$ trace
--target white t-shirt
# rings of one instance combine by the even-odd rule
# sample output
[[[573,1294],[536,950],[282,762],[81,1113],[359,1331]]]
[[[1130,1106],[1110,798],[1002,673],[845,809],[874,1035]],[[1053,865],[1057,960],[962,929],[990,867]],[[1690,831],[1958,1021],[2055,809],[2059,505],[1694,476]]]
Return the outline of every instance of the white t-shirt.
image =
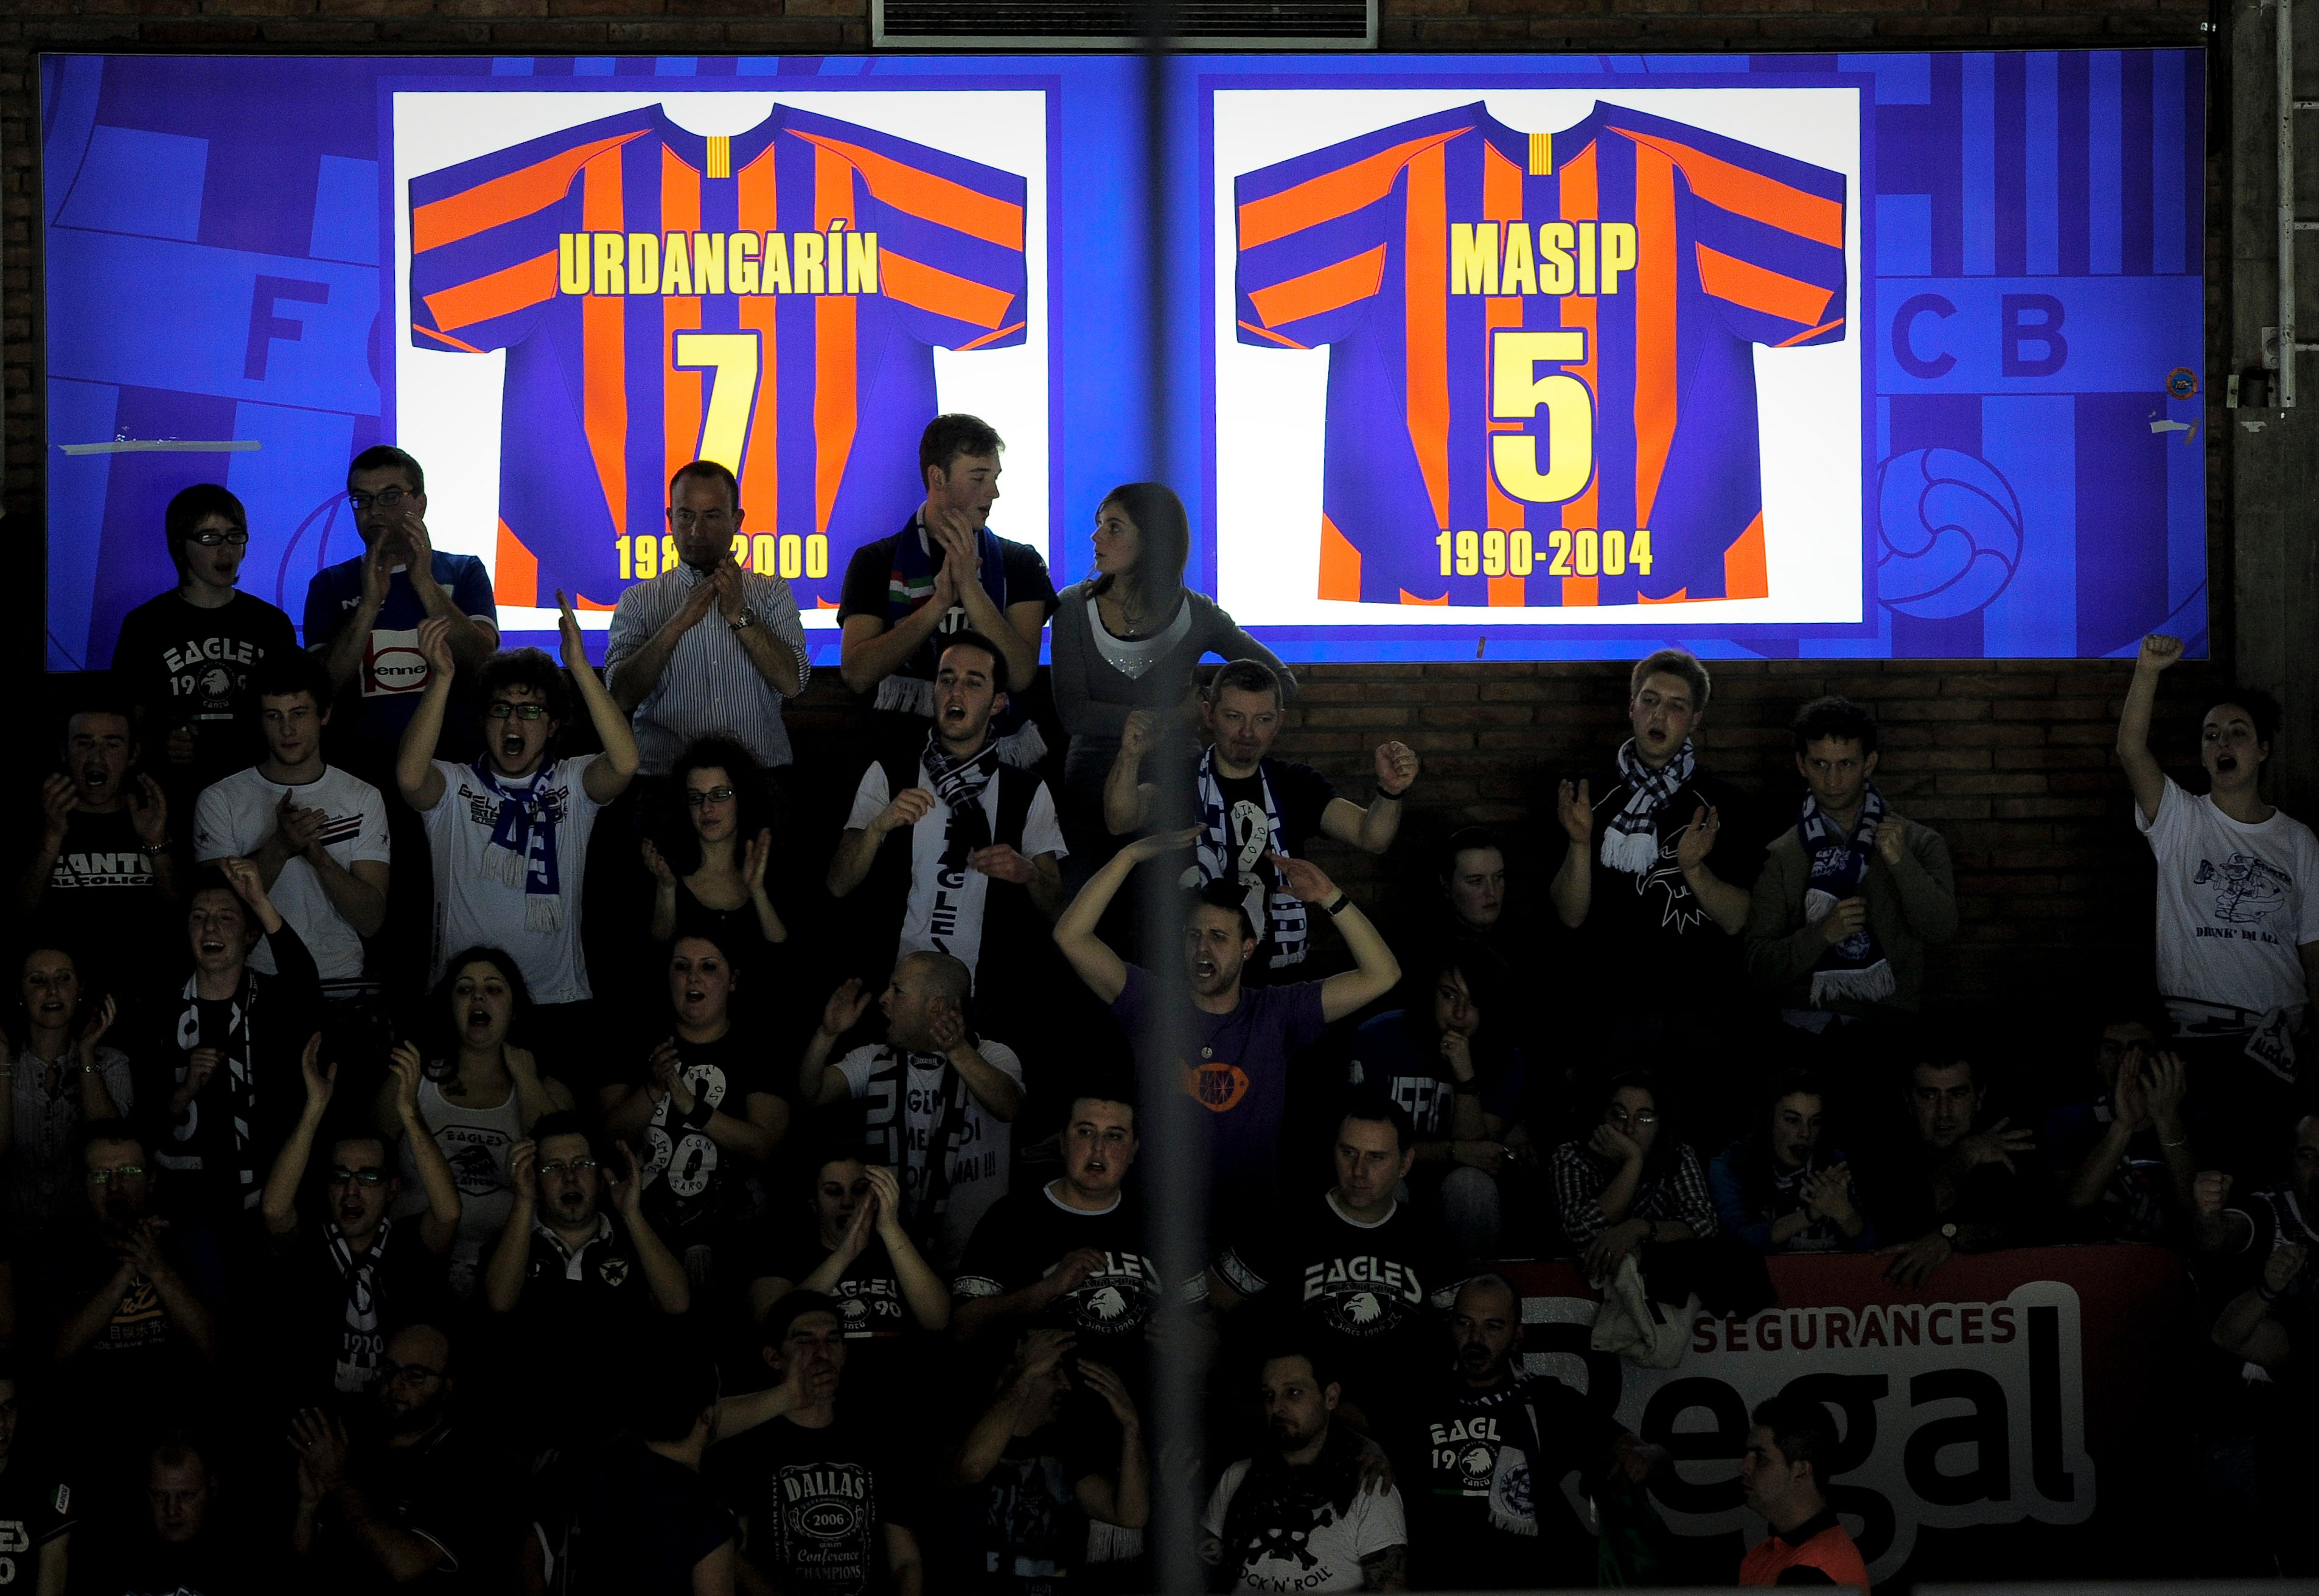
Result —
[[[1379,1494],[1358,1489],[1342,1517],[1324,1503],[1305,1522],[1258,1525],[1260,1530],[1278,1533],[1274,1546],[1250,1556],[1246,1547],[1223,1546],[1223,1565],[1233,1571],[1235,1589],[1255,1592],[1303,1592],[1358,1591],[1365,1585],[1360,1559],[1408,1543],[1404,1510],[1397,1488],[1388,1487]],[[1232,1501],[1250,1470],[1250,1460],[1242,1459],[1229,1465],[1217,1483],[1200,1521],[1204,1536],[1222,1537]]]
[[[943,864],[952,818],[951,808],[938,798],[929,814],[912,826],[910,888],[897,956],[930,950],[957,956],[971,971],[977,969],[984,914],[991,878],[970,869],[945,870]],[[1068,853],[1051,793],[1042,781],[1030,803],[1018,851],[1028,860],[1051,852],[1060,858]],[[866,829],[892,798],[883,764],[873,762],[862,777],[846,829]],[[980,799],[995,834],[999,812],[999,780],[995,776],[984,788]],[[922,762],[917,770],[916,785],[931,793],[936,788]]]
[[[938,1114],[952,1088],[952,1070],[945,1059],[923,1069],[915,1055],[900,1080],[879,1081],[872,1078],[893,1062],[895,1053],[880,1045],[856,1048],[835,1063],[854,1099],[868,1098],[862,1123],[871,1139],[900,1135],[902,1159],[897,1173],[903,1189],[905,1212],[916,1215],[925,1184],[929,1150]],[[1011,1124],[990,1114],[970,1091],[966,1097],[945,1210],[928,1240],[929,1261],[944,1275],[954,1269],[979,1218],[1007,1189],[1011,1149]],[[1024,1078],[1018,1056],[1005,1044],[985,1039],[977,1044],[983,1060],[1021,1086]]]
[[[379,789],[338,768],[325,765],[322,774],[311,782],[295,786],[270,780],[255,765],[203,789],[197,800],[194,833],[195,858],[203,863],[227,856],[249,856],[275,834],[284,794],[300,807],[320,810],[326,816],[320,835],[326,850],[342,869],[360,861],[390,861],[391,852],[384,804]],[[364,951],[359,935],[331,904],[313,867],[302,857],[290,858],[267,892],[276,909],[307,946],[324,982],[359,979],[364,970]],[[264,974],[277,973],[269,946],[262,938],[249,956],[250,967]]]
[[[2248,1030],[2276,1009],[2296,1014],[2306,1003],[2306,985],[2298,951],[2300,944],[2319,941],[2319,840],[2311,828],[2278,811],[2260,825],[2244,825],[2222,813],[2208,796],[2192,796],[2169,778],[2154,821],[2145,820],[2137,806],[2134,817],[2157,858],[2157,975],[2160,990],[2178,1026],[2218,1031]]]
[[[499,783],[511,794],[541,786],[555,822],[555,855],[556,896],[528,892],[526,878],[510,884],[503,873],[504,850],[488,852],[501,801],[466,765],[435,760],[445,783],[443,796],[422,815],[432,853],[436,896],[433,979],[439,978],[447,958],[473,945],[501,948],[515,957],[534,1004],[560,1004],[590,998],[581,939],[582,879],[591,831],[601,806],[588,796],[582,777],[594,755],[551,762],[528,781]],[[544,879],[545,856],[530,862],[530,878]]]

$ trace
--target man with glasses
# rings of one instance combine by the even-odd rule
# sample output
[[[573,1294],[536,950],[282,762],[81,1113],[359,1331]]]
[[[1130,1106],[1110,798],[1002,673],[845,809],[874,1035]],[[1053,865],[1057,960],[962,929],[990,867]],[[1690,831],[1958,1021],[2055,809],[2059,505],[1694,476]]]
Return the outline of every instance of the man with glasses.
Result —
[[[347,505],[365,552],[320,572],[309,582],[302,625],[308,648],[322,655],[335,688],[355,687],[355,702],[337,730],[350,764],[367,775],[387,766],[429,681],[431,667],[419,643],[419,629],[427,619],[442,620],[452,655],[462,668],[474,670],[498,647],[499,632],[492,582],[480,558],[436,551],[427,527],[423,469],[408,453],[383,444],[361,452],[348,466]],[[473,740],[472,721],[463,721],[455,730],[462,745]]]
[[[563,760],[550,757],[567,703],[564,680],[546,653],[529,647],[492,655],[477,672],[476,692],[488,726],[485,751],[472,765],[435,758],[458,669],[454,622],[431,618],[420,627],[419,647],[429,662],[429,681],[404,735],[395,775],[402,798],[423,818],[433,862],[436,933],[430,980],[441,978],[443,960],[455,950],[479,946],[504,949],[517,960],[534,1005],[532,1050],[563,1074],[593,1048],[586,1005],[591,995],[582,944],[582,873],[590,836],[600,811],[625,792],[637,768],[636,747],[627,721],[588,662],[576,617],[559,591],[563,659],[604,752]]]
[[[714,733],[736,737],[768,771],[790,765],[793,753],[781,717],[782,703],[801,694],[811,671],[799,611],[788,582],[779,573],[751,569],[736,480],[725,464],[699,459],[681,467],[670,482],[667,518],[678,561],[622,592],[614,614],[604,661],[608,685],[621,711],[633,714],[642,770],[646,778],[665,778],[676,758],[696,739]]]
[[[261,1204],[265,1222],[282,1258],[280,1311],[272,1317],[284,1342],[277,1366],[303,1399],[322,1389],[346,1395],[366,1392],[380,1376],[388,1327],[435,1310],[446,1287],[447,1258],[457,1229],[461,1201],[455,1177],[418,1108],[420,1061],[408,1054],[394,1062],[396,1111],[429,1201],[427,1211],[412,1219],[392,1219],[389,1213],[402,1188],[398,1165],[383,1135],[350,1125],[332,1141],[320,1222],[302,1224],[297,1204],[313,1149],[334,1096],[340,1067],[320,1065],[321,1038],[311,1039],[301,1061],[306,1091],[303,1112],[272,1166]]]
[[[355,1592],[384,1591],[431,1574],[453,1575],[467,1590],[503,1589],[512,1574],[513,1523],[493,1526],[489,1505],[504,1498],[474,1435],[455,1421],[451,1409],[456,1384],[453,1339],[435,1322],[415,1320],[391,1336],[373,1391],[370,1421],[353,1434],[333,1411],[310,1408],[294,1414],[289,1439],[297,1458],[298,1501],[290,1540],[304,1588]]]
[[[164,750],[158,777],[185,816],[199,791],[263,756],[255,679],[263,667],[299,653],[296,635],[286,613],[236,586],[250,539],[247,514],[239,500],[221,484],[204,482],[187,487],[172,499],[163,516],[167,547],[179,578],[177,586],[133,609],[122,619],[111,669],[145,716],[148,733]]]
[[[59,1411],[75,1414],[77,1433],[91,1440],[119,1432],[114,1426],[146,1427],[185,1420],[200,1400],[205,1372],[219,1358],[221,1276],[214,1241],[207,1229],[193,1220],[166,1220],[155,1213],[152,1159],[140,1136],[125,1121],[92,1122],[83,1129],[81,1159],[89,1223],[62,1264],[55,1294],[64,1306],[54,1340]]]
[[[531,1137],[510,1149],[507,1168],[515,1195],[506,1227],[485,1266],[481,1296],[492,1314],[514,1316],[523,1352],[520,1395],[536,1438],[546,1443],[592,1433],[617,1395],[602,1371],[618,1368],[657,1318],[686,1314],[692,1300],[685,1267],[656,1233],[642,1211],[642,1177],[624,1146],[616,1146],[617,1171],[609,1181],[615,1213],[604,1210],[607,1176],[584,1123],[574,1111],[556,1111],[535,1122]]]

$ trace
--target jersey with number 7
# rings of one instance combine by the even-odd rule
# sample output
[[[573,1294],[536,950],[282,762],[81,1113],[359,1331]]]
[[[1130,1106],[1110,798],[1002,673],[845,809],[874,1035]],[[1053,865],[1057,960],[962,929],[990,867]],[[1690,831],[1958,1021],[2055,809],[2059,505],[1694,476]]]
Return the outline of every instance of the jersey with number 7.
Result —
[[[1318,597],[1375,603],[1575,607],[1768,595],[1753,349],[1840,342],[1845,320],[1844,175],[1625,106],[1600,104],[1575,128],[1530,135],[1503,126],[1477,104],[1414,119],[1237,178],[1239,340],[1288,350],[1330,346]]]

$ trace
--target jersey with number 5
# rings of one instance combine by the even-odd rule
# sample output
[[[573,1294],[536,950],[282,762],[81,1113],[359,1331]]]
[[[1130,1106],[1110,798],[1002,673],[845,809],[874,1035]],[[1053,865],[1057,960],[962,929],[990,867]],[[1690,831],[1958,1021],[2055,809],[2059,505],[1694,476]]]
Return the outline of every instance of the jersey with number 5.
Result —
[[[691,134],[650,105],[544,137],[411,180],[411,338],[419,348],[474,354],[505,349],[496,590],[502,605],[540,602],[556,588],[608,609],[627,581],[653,575],[657,559],[628,561],[624,537],[659,539],[669,477],[688,460],[709,457],[735,471],[750,530],[804,535],[810,553],[790,578],[802,609],[835,608],[850,554],[907,519],[919,498],[916,440],[937,410],[932,351],[1018,345],[1026,335],[1025,179],[869,129],[786,106],[731,138]]]
[[[1375,603],[1574,607],[1767,595],[1753,349],[1840,342],[1845,322],[1845,176],[1667,119],[1603,103],[1574,129],[1532,135],[1507,129],[1476,104],[1415,119],[1237,178],[1239,339],[1288,350],[1330,346],[1318,597]]]

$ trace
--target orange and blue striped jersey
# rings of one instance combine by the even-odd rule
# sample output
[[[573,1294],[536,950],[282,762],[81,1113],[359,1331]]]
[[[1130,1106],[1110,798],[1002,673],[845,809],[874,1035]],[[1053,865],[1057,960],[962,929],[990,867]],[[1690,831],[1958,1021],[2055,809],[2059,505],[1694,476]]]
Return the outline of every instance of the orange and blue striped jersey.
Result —
[[[938,410],[932,350],[991,348],[1024,340],[1027,298],[1024,178],[871,130],[782,105],[746,133],[710,138],[680,129],[652,105],[561,131],[411,180],[411,340],[429,350],[506,351],[496,588],[501,604],[545,603],[556,587],[600,609],[659,568],[667,480],[686,461],[713,458],[735,472],[760,571],[778,565],[805,610],[835,608],[851,553],[907,520],[924,493],[916,464],[918,435]]]
[[[1767,595],[1753,349],[1840,342],[1845,320],[1845,176],[1628,107],[1600,104],[1574,129],[1534,135],[1504,127],[1478,104],[1403,122],[1237,178],[1237,320],[1241,342],[1283,348],[1330,347],[1318,597],[1376,603],[1576,607]]]

